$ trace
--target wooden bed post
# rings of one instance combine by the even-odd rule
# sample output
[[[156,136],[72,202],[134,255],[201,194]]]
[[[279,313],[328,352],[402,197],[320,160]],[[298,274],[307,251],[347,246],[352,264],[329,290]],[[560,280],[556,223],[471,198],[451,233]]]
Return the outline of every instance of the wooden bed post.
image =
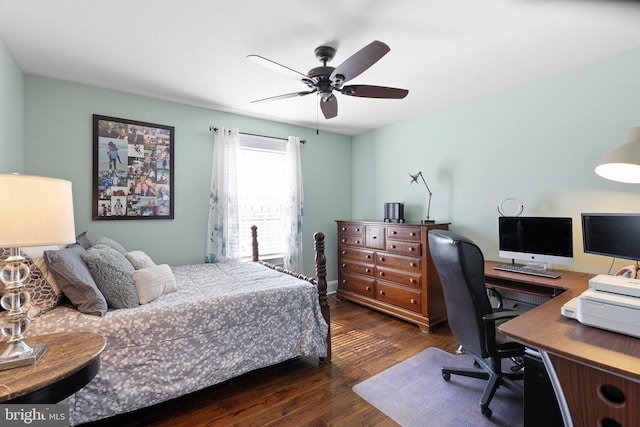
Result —
[[[258,262],[259,258],[258,244],[257,235],[257,226],[252,224],[251,228],[252,248],[252,261],[254,262]]]
[[[331,360],[331,335],[330,310],[327,298],[326,264],[325,248],[324,243],[324,234],[321,232],[314,233],[315,261],[317,284],[320,305],[322,314],[328,326],[328,330],[326,338],[327,344],[327,353],[326,357],[320,359],[320,363],[329,363]]]
[[[258,262],[267,267],[309,282],[315,285],[317,289],[321,313],[328,326],[328,330],[326,338],[327,350],[326,357],[320,357],[320,363],[329,363],[331,360],[331,338],[330,315],[330,309],[327,298],[326,261],[324,239],[324,233],[320,232],[314,233],[315,265],[316,275],[316,279],[291,271],[287,270],[280,266],[276,266],[270,263],[259,260],[257,232],[257,226],[251,226],[252,248],[252,258],[253,262]]]

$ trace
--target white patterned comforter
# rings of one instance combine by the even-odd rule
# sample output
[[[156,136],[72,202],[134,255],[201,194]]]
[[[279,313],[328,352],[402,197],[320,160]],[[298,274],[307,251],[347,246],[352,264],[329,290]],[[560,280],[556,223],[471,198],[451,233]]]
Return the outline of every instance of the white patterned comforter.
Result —
[[[275,271],[255,263],[222,263],[171,267],[176,277],[178,292],[167,294],[147,304],[131,309],[110,310],[104,317],[85,315],[71,308],[62,306],[44,314],[33,322],[29,335],[70,331],[91,331],[107,337],[107,346],[101,357],[101,367],[95,378],[85,387],[63,402],[69,404],[71,425],[88,422],[145,407],[195,391],[250,371],[302,355],[326,356],[326,336],[328,328],[321,314],[316,287],[308,282]]]

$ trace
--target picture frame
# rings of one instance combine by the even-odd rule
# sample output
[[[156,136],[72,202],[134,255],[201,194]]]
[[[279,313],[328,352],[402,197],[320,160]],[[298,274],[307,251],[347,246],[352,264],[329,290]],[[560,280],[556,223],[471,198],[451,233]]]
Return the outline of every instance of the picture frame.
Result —
[[[92,219],[98,221],[113,220],[174,219],[174,138],[175,130],[173,126],[164,125],[93,114],[93,137],[94,141],[93,160],[93,176]]]

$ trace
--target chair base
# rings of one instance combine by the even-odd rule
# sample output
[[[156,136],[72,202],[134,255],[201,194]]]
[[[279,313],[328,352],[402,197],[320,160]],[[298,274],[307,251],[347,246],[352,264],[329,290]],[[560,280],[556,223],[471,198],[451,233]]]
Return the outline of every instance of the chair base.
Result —
[[[515,381],[524,379],[524,374],[521,372],[504,372],[500,369],[494,369],[483,359],[478,357],[474,357],[474,361],[481,368],[445,367],[441,367],[441,372],[445,381],[449,381],[451,374],[474,378],[487,380],[480,402],[481,413],[487,417],[491,417],[491,411],[489,405],[495,393],[500,386],[504,386],[520,396],[524,396],[524,385]],[[494,360],[490,360],[491,364],[499,367],[500,359]]]

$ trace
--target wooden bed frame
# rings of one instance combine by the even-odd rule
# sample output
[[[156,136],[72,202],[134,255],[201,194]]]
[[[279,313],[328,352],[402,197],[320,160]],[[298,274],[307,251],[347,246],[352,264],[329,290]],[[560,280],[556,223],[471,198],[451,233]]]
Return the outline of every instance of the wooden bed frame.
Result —
[[[324,234],[321,232],[314,233],[315,264],[316,278],[309,277],[304,275],[264,261],[260,261],[259,257],[257,233],[257,226],[253,225],[251,228],[252,246],[252,262],[258,262],[263,265],[278,271],[312,283],[317,288],[320,306],[323,317],[329,327],[326,338],[327,346],[327,356],[319,359],[321,363],[329,363],[331,360],[331,346],[330,309],[327,298],[326,263],[324,240]]]

